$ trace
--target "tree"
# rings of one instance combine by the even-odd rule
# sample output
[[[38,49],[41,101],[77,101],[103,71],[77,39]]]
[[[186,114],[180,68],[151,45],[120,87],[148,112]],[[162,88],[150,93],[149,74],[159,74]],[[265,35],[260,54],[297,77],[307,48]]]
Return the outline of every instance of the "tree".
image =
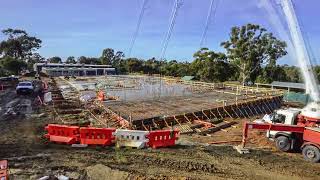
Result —
[[[136,58],[129,58],[125,61],[127,61],[127,71],[130,73],[139,72],[143,71],[142,64],[143,64],[142,60],[140,60]]]
[[[12,57],[6,57],[1,60],[2,67],[11,73],[11,74],[18,75],[19,72],[24,69],[27,68],[27,64],[24,61],[18,60]]]
[[[262,65],[275,65],[277,59],[287,54],[286,47],[286,43],[277,39],[272,33],[267,33],[265,29],[258,25],[248,24],[241,27],[233,27],[230,36],[230,40],[220,43],[226,49],[227,53],[227,57],[230,62],[236,67],[240,73],[240,79],[243,85],[250,80],[254,82],[261,69]]]
[[[69,56],[66,61],[67,64],[75,64],[76,62],[75,57],[73,56]]]
[[[149,74],[159,74],[160,66],[160,61],[157,61],[156,58],[152,57],[154,58],[148,59],[148,60],[143,62],[143,68],[144,73]]]
[[[8,39],[1,42],[0,45],[0,55],[6,57],[8,56],[17,59],[23,59],[27,57],[32,55],[33,51],[34,51],[40,48],[41,46],[42,41],[35,37],[31,36],[30,37],[26,31],[17,29],[13,29],[9,28],[9,29],[2,30],[2,33],[7,36],[8,36]]]
[[[122,58],[123,59],[125,57],[124,53],[121,51],[117,51],[115,54],[115,51],[111,48],[107,48],[103,50],[102,55],[100,58],[101,64],[108,65],[112,65],[114,67],[119,68],[117,67],[121,64],[119,64]]]
[[[86,64],[87,60],[88,59],[84,56],[80,56],[79,58],[78,56],[77,62],[80,64]]]
[[[111,48],[106,48],[108,49],[104,49],[102,53],[102,55],[100,59],[101,59],[101,64],[107,65],[111,65],[112,62],[114,58],[115,54],[114,55],[114,50]]]
[[[99,58],[91,57],[80,56],[77,61],[79,64],[93,64],[91,65],[101,64],[100,60]]]
[[[62,63],[62,59],[60,57],[54,56],[56,57],[52,57],[48,59],[48,62],[51,63]]]
[[[87,64],[97,65],[101,65],[101,62],[99,58],[91,57],[87,57]]]
[[[45,61],[45,58],[43,57],[38,53],[33,53],[32,55],[27,57],[26,60],[26,61],[28,65],[28,69],[32,69],[34,64],[36,63],[40,63]]]
[[[125,54],[121,51],[117,51],[111,62],[111,65],[114,67],[118,68],[120,62],[125,56]]]
[[[206,81],[221,82],[228,80],[232,75],[234,72],[232,68],[227,61],[226,55],[222,53],[216,53],[212,51],[211,50],[210,52],[208,48],[203,48],[194,54],[194,56],[195,60],[191,63],[191,68],[190,66],[193,75],[198,79]]]
[[[284,65],[283,68],[285,72],[287,77],[287,81],[292,82],[299,83],[303,82],[303,79],[300,72],[299,68],[298,68],[294,66],[292,66]]]
[[[262,69],[260,75],[258,76],[256,81],[260,83],[272,83],[274,81],[288,81],[288,78],[285,70],[283,66],[275,65],[277,66],[267,66]]]

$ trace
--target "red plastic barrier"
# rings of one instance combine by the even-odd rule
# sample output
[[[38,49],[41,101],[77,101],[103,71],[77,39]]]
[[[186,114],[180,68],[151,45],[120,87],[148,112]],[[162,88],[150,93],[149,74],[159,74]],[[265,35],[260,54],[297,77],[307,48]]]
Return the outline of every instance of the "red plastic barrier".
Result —
[[[149,138],[148,146],[154,148],[154,149],[160,147],[166,147],[173,146],[175,145],[175,141],[178,139],[179,131],[177,130],[160,130],[158,131],[150,131],[150,132],[147,136],[148,140]]]
[[[48,83],[46,81],[42,81],[42,87],[44,91],[44,92],[48,92]]]
[[[80,143],[82,144],[93,145],[97,145],[108,146],[113,144],[115,139],[115,136],[113,136],[113,132],[114,132],[117,130],[113,128],[80,128]]]
[[[44,136],[50,140],[50,141],[54,142],[70,144],[74,144],[78,142],[79,142],[79,129],[81,129],[77,126],[72,126],[60,125],[50,124],[45,128],[48,132],[49,133]]]
[[[1,161],[0,162],[0,180],[7,180],[8,178],[8,165],[7,160],[3,160]]]

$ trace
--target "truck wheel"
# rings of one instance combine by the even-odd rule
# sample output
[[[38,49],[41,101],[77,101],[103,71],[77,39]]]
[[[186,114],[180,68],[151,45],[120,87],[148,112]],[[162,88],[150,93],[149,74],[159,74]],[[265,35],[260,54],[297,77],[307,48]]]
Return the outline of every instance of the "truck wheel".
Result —
[[[302,153],[304,157],[305,160],[316,163],[317,162],[319,162],[320,158],[320,151],[317,147],[310,145],[308,145],[304,147],[302,151]]]
[[[291,142],[288,137],[284,136],[278,136],[276,139],[276,145],[277,149],[284,152],[289,152],[287,151],[291,150]]]

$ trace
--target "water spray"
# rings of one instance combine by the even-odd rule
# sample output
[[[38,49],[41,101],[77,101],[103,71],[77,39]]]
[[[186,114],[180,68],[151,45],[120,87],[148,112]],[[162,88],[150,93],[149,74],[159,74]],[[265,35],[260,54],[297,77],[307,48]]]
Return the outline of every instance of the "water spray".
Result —
[[[314,73],[312,69],[312,65],[310,59],[301,31],[294,9],[293,4],[291,0],[282,0],[281,3],[285,16],[287,21],[291,36],[293,45],[296,52],[297,59],[303,75],[306,87],[306,93],[310,94],[311,97],[314,101],[319,102],[320,100],[320,94],[318,86],[318,83],[315,77]]]
[[[285,26],[282,24],[281,19],[277,11],[271,3],[273,1],[265,0],[260,0],[260,4],[267,12],[269,16],[269,19],[272,25],[277,31],[279,36],[287,42],[288,50],[290,59],[296,59],[297,62],[302,74],[305,83],[306,93],[310,95],[313,100],[318,102],[320,100],[319,93],[318,83],[315,77],[312,69],[312,65],[303,37],[293,6],[292,0],[281,0],[280,3],[290,32],[290,34],[287,32]]]

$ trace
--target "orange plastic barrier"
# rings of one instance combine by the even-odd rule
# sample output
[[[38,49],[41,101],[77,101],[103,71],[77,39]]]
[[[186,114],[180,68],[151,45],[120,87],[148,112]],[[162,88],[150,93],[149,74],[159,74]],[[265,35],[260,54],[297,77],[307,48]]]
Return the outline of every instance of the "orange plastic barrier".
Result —
[[[105,93],[103,91],[99,91],[97,97],[98,100],[100,101],[104,101],[105,99]]]
[[[0,162],[0,180],[7,180],[8,178],[8,164],[7,160],[3,160],[1,161]]]
[[[153,148],[164,147],[174,146],[175,145],[175,141],[178,139],[179,131],[177,130],[160,130],[158,131],[150,131],[150,132],[147,136],[147,137],[149,140],[147,144],[148,144],[148,146]]]
[[[78,142],[79,142],[79,129],[81,129],[77,126],[72,126],[60,125],[50,124],[45,128],[48,132],[49,133],[44,136],[49,139],[49,141],[53,142],[70,144],[74,144]]]
[[[108,146],[113,144],[115,139],[115,136],[113,136],[113,132],[114,132],[117,130],[113,128],[80,128],[80,142],[81,144],[92,145],[97,145]]]

